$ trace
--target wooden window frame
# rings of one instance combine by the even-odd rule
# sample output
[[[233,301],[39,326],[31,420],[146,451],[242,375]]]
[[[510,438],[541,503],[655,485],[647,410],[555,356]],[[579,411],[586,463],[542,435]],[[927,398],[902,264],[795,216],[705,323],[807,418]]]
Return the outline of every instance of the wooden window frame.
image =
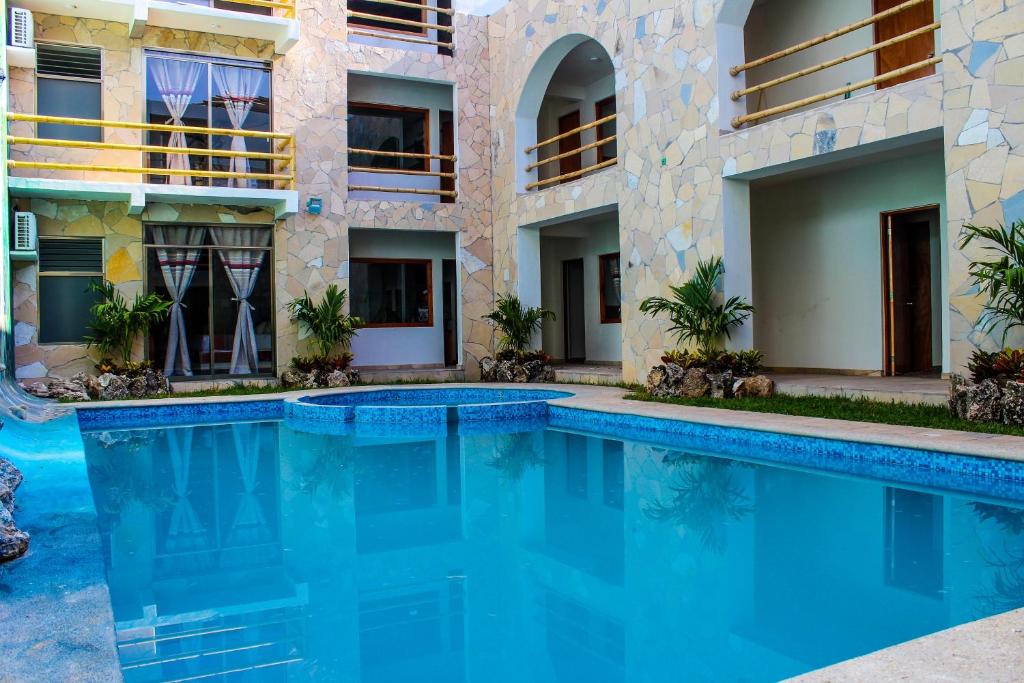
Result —
[[[347,25],[364,30],[402,35],[419,36],[423,37],[427,36],[427,29],[421,26],[418,31],[410,27],[406,29],[398,28],[386,28],[369,24],[361,23],[368,20],[352,17],[347,17]],[[422,5],[419,21],[423,23],[427,23],[427,13],[430,7],[425,0],[404,0],[404,1]],[[388,17],[382,17],[379,21],[384,22],[388,21]]]
[[[596,102],[594,106],[595,114],[595,121],[599,120],[603,118],[601,108],[611,103],[612,107],[612,113],[616,113],[616,97],[614,94]],[[597,163],[602,163],[612,158],[604,155],[604,145],[596,147],[597,157]],[[602,126],[597,126],[595,130],[595,141],[602,139],[603,136],[601,130]],[[617,125],[614,121],[604,125]]]
[[[621,324],[622,320],[622,306],[620,301],[618,318],[611,318],[606,315],[605,280],[605,263],[613,258],[619,259],[620,281],[621,283],[621,252],[615,252],[604,254],[598,256],[599,289],[600,324]]]
[[[426,322],[400,323],[364,323],[361,327],[369,329],[406,328],[430,328],[434,326],[434,294],[433,271],[433,259],[395,258],[371,258],[352,257],[349,264],[375,264],[426,265],[427,293],[427,304],[428,310]]]
[[[346,115],[346,119],[350,114],[351,110],[358,107],[363,108],[376,109],[388,111],[400,111],[417,113],[421,113],[424,119],[424,149],[426,154],[430,154],[432,140],[431,135],[430,108],[425,108],[357,101],[349,101],[347,106]],[[416,170],[429,171],[431,159],[425,157],[422,161],[421,168],[411,169],[406,170]],[[349,142],[346,147],[353,147]]]

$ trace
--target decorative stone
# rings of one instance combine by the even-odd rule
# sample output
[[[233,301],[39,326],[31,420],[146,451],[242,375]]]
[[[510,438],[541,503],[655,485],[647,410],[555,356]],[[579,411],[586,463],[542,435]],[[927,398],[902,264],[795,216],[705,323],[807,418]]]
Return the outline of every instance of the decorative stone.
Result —
[[[500,382],[510,383],[514,382],[514,372],[515,364],[511,361],[498,361],[495,372],[495,381]]]
[[[38,397],[60,400],[89,401],[90,397],[85,387],[77,378],[73,379],[54,378],[49,383],[37,382],[23,387],[26,392]]]
[[[950,389],[949,408],[952,415],[957,418],[962,419],[967,419],[970,401],[972,383],[966,378],[959,374],[953,374],[950,381]]]
[[[731,398],[733,393],[733,374],[731,370],[726,370],[719,373],[706,373],[705,377],[710,387],[710,395],[712,398],[721,399]]]
[[[313,373],[308,373],[290,369],[282,373],[281,378],[281,382],[284,387],[289,389],[306,388],[316,388],[317,384]]]
[[[21,556],[27,551],[29,543],[29,535],[17,528],[13,517],[14,505],[14,492],[23,480],[23,476],[13,464],[4,459],[0,459],[0,563],[8,562]]]
[[[993,380],[986,380],[971,387],[969,395],[970,403],[967,410],[966,419],[981,422],[1002,422],[1002,397],[999,385]]]
[[[351,384],[348,376],[344,370],[337,370],[328,374],[325,379],[325,383],[328,388],[338,388],[347,387]]]
[[[711,384],[708,379],[708,376],[705,370],[700,368],[691,368],[686,371],[681,384],[678,389],[676,395],[685,398],[698,398],[706,396],[711,389]]]
[[[479,364],[481,376],[481,380],[485,382],[492,382],[496,381],[497,361],[493,358],[489,356],[481,359]]]
[[[84,372],[76,374],[73,378],[74,380],[82,385],[90,399],[99,399],[102,392],[102,388],[97,378]]]
[[[1024,382],[1016,381],[1006,382],[1003,388],[1001,409],[1004,423],[1008,425],[1019,426],[1024,426]]]
[[[733,385],[733,393],[735,397],[740,398],[746,397],[757,398],[768,398],[775,395],[775,381],[764,375],[757,375],[757,376],[736,380]]]
[[[98,381],[101,388],[100,393],[100,398],[104,400],[124,400],[131,397],[127,382],[124,377],[110,373],[104,373],[98,377]]]
[[[677,389],[682,383],[686,373],[681,366],[673,363],[655,366],[648,374],[646,385],[647,392],[656,397],[665,397],[676,396]]]

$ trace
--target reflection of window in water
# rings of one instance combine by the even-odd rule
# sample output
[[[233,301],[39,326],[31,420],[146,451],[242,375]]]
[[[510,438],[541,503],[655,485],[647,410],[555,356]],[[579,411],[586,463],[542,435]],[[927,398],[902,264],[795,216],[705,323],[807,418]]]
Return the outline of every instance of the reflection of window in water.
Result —
[[[622,622],[602,614],[582,603],[550,590],[545,590],[542,596],[549,658],[559,680],[570,681],[609,682],[624,680],[624,630]]]
[[[462,581],[451,580],[443,582],[422,583],[389,591],[375,591],[362,594],[358,600],[360,660],[363,681],[400,681],[423,680],[427,671],[431,680],[462,681],[465,677],[464,655],[464,591]],[[457,575],[460,571],[452,570],[450,574]]]
[[[886,488],[884,493],[885,515],[885,579],[887,584],[927,595],[939,596],[943,586],[943,500],[942,496],[895,488]]]
[[[587,473],[587,438],[583,436],[569,433],[566,438],[565,468],[566,476],[565,484],[567,495],[586,499],[588,490]]]
[[[619,509],[623,509],[624,473],[624,450],[622,442],[607,440],[603,441],[603,500],[606,505]]]

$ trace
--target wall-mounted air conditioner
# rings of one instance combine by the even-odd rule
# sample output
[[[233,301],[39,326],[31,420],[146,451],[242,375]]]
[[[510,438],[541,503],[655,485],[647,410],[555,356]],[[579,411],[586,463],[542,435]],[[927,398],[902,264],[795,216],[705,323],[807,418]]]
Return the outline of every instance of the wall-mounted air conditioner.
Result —
[[[30,48],[34,47],[34,25],[31,11],[21,8],[10,8],[10,15],[9,38],[10,45],[15,47]]]
[[[14,251],[25,252],[35,252],[37,249],[37,227],[35,214],[31,212],[15,212],[14,219]]]

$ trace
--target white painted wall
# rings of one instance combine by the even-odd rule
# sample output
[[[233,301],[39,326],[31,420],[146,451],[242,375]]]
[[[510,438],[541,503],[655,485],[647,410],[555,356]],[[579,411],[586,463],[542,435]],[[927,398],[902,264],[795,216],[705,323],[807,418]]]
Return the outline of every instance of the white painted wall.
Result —
[[[753,302],[757,309],[754,319],[754,344],[764,352],[768,367],[819,368],[880,372],[883,361],[883,341],[880,212],[932,204],[940,204],[940,226],[945,224],[945,167],[941,150],[829,173],[825,171],[789,183],[752,186],[750,198]],[[934,362],[948,370],[948,340],[941,313],[948,299],[945,257],[933,261],[933,294],[937,302],[933,336],[941,342],[936,345]],[[945,253],[944,238],[936,225],[933,252]]]
[[[349,258],[389,258],[432,259],[433,323],[430,327],[362,328],[353,341],[354,365],[358,367],[373,366],[399,367],[404,366],[444,365],[442,265],[443,259],[457,259],[455,245],[457,233],[398,230],[371,230],[349,229]],[[358,296],[350,280],[350,297]],[[459,320],[460,316],[457,311],[454,319]],[[461,349],[461,342],[456,343]]]
[[[540,228],[540,256],[541,306],[556,313],[557,320],[544,322],[542,333],[544,351],[557,359],[564,359],[562,261],[578,258],[584,258],[586,349],[587,360],[599,362],[622,362],[621,324],[602,324],[600,320],[599,256],[620,251],[617,218],[611,218],[598,224],[588,224],[580,228],[586,232],[580,236],[545,236],[545,230]]]
[[[562,84],[551,87],[542,104],[537,123],[538,129],[538,139],[547,139],[558,134],[558,121],[561,116],[579,110],[581,117],[581,126],[596,121],[596,103],[615,95],[615,76],[610,72],[608,76],[585,86],[569,87]],[[546,179],[559,175],[559,162],[553,162],[538,169],[538,179]],[[597,163],[597,148],[581,153],[583,168]],[[584,145],[597,141],[596,128],[581,133],[581,138]],[[552,143],[541,150],[545,158],[558,154],[558,143]]]
[[[444,83],[410,80],[370,74],[350,73],[348,79],[349,102],[403,106],[429,110],[429,153],[440,154],[440,110],[454,111],[453,85]],[[356,185],[387,187],[403,187],[423,189],[440,189],[440,179],[436,177],[367,173],[349,173],[349,184]],[[371,192],[350,192],[351,199],[372,199],[396,201],[414,201],[422,203],[436,203],[441,199],[435,195]],[[440,171],[440,160],[431,160],[430,171]],[[455,134],[456,146],[458,137],[457,130]]]

